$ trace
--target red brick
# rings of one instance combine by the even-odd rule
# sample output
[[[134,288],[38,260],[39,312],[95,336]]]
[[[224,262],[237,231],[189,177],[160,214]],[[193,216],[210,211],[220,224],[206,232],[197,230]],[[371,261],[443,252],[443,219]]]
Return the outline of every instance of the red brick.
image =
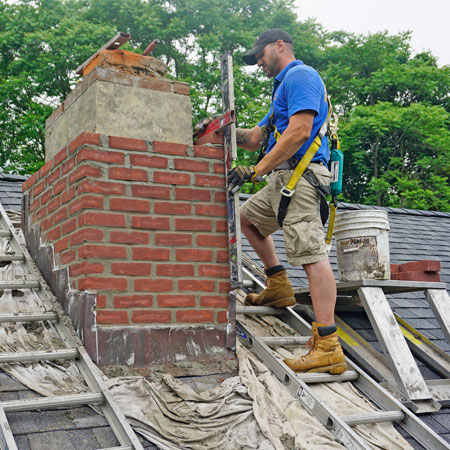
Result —
[[[50,201],[53,197],[53,193],[52,193],[51,189],[48,189],[39,197],[41,200],[42,205],[44,205]]]
[[[107,259],[111,258],[115,258],[126,259],[126,247],[96,245],[86,244],[87,245],[80,246],[78,250],[78,254],[79,258],[103,258]]]
[[[77,226],[77,222],[76,218],[72,218],[62,224],[62,234],[65,235],[70,233],[75,230]]]
[[[47,181],[47,185],[49,186],[54,185],[57,180],[59,180],[59,179],[61,175],[61,171],[59,167],[57,169],[52,171],[50,175],[48,176]]]
[[[132,166],[139,166],[159,168],[168,168],[168,162],[167,158],[158,156],[151,156],[135,154],[131,154],[130,157],[130,162]]]
[[[174,84],[174,93],[184,95],[190,95],[190,87],[188,84],[176,82]]]
[[[54,251],[57,253],[59,253],[63,251],[68,249],[69,242],[69,238],[67,237],[65,237],[54,243]]]
[[[120,183],[100,181],[98,180],[84,180],[78,187],[78,193],[81,194],[86,192],[90,193],[94,193],[112,195],[125,195],[125,190],[126,184]],[[88,165],[84,167],[89,167]]]
[[[194,266],[190,264],[158,264],[156,267],[156,274],[159,276],[177,277],[186,276],[194,276]]]
[[[227,308],[228,306],[228,296],[218,296],[220,295],[213,296],[209,295],[211,296],[201,296],[200,299],[200,307],[219,308]]]
[[[224,163],[215,163],[214,166],[214,173],[219,174],[225,175],[225,167]]]
[[[128,315],[128,311],[100,310],[96,311],[96,322],[99,324],[128,324],[129,322]]]
[[[175,188],[175,200],[188,200],[211,201],[211,195],[210,190],[193,189],[187,188]]]
[[[137,244],[149,244],[149,234],[147,233],[132,231],[133,232],[117,231],[110,231],[110,243]]]
[[[107,299],[106,295],[97,295],[96,303],[96,307],[99,308],[105,308],[106,306],[106,299]]]
[[[132,311],[132,322],[137,323],[166,323],[171,322],[171,311],[163,311],[141,310]]]
[[[199,265],[198,274],[199,276],[216,277],[229,278],[230,274],[229,273],[229,266],[227,265]]]
[[[214,316],[213,311],[207,310],[180,310],[176,312],[176,322],[183,323],[204,323],[213,322]]]
[[[216,262],[228,262],[229,260],[229,251],[227,250],[217,250],[216,253]]]
[[[216,317],[218,319],[216,319],[218,323],[223,324],[227,323],[228,321],[227,311],[218,311]]]
[[[33,212],[38,209],[41,205],[41,198],[38,198],[31,202],[30,208],[30,212]]]
[[[144,307],[153,307],[153,295],[128,295],[126,296],[114,296],[114,308],[123,308]]]
[[[145,213],[150,211],[150,201],[132,199],[126,198],[111,198],[110,201],[110,210],[122,211],[141,212]]]
[[[140,139],[123,137],[113,136],[109,136],[109,146],[113,148],[117,148],[127,150],[143,151],[147,151],[147,146],[145,141]]]
[[[199,204],[195,205],[195,214],[198,215],[211,217],[212,216],[219,216],[224,217],[228,214],[227,213],[225,205],[203,204]]]
[[[148,179],[146,171],[141,169],[133,169],[125,168],[113,167],[109,169],[109,179],[115,179],[131,181],[147,181]]]
[[[151,263],[132,263],[123,262],[119,263],[111,263],[111,272],[116,275],[140,276],[146,276],[150,275],[151,271]]]
[[[78,152],[77,157],[77,163],[79,164],[83,161],[94,161],[108,163],[123,165],[125,162],[125,154],[121,152],[90,149],[84,148]]]
[[[190,246],[192,243],[192,234],[170,233],[155,233],[155,245],[170,247],[175,246]]]
[[[80,215],[78,220],[79,226],[88,225],[100,226],[121,227],[125,227],[125,216],[121,214],[114,214],[95,212],[85,212]]]
[[[64,177],[64,178],[55,183],[54,186],[53,191],[54,195],[56,195],[60,193],[66,189],[67,187],[67,177]]]
[[[175,170],[187,171],[192,172],[209,172],[209,163],[202,161],[196,161],[189,159],[174,159],[174,166]]]
[[[95,289],[105,290],[120,291],[126,291],[128,283],[126,278],[106,277],[91,277],[87,276],[82,278],[78,280],[78,290]]]
[[[170,249],[160,249],[142,248],[138,248],[134,247],[132,250],[132,256],[133,260],[161,261],[168,261],[170,257]]]
[[[141,185],[132,185],[132,193],[134,197],[143,197],[163,199],[170,199],[170,187],[157,186]]]
[[[175,230],[180,231],[212,231],[212,221],[203,219],[178,219],[178,217],[175,221]]]
[[[214,199],[216,203],[219,202],[226,202],[226,193],[223,191],[216,191],[214,194]]]
[[[51,217],[46,219],[41,222],[41,229],[42,231],[46,231],[52,227],[53,225],[54,227],[54,221],[53,217]]]
[[[158,295],[157,299],[158,307],[195,307],[196,305],[195,295],[169,294],[171,295]]]
[[[184,203],[162,202],[154,202],[154,212],[157,214],[181,215],[191,215],[191,203]]]
[[[195,185],[197,186],[212,187],[225,187],[225,177],[221,176],[208,175],[204,175],[196,174],[195,177]]]
[[[70,172],[75,166],[76,160],[75,162],[75,157],[73,157],[71,158],[62,164],[62,174],[64,175]]]
[[[51,170],[53,166],[53,160],[51,160],[46,163],[39,169],[39,173],[38,175],[40,179],[44,179],[46,176]]]
[[[231,285],[230,282],[219,282],[219,292],[224,292],[229,293],[231,289]]]
[[[150,217],[146,216],[142,217],[136,216],[132,218],[132,228],[145,229],[170,230],[170,223],[169,218],[161,217]]]
[[[103,202],[104,198],[100,196],[84,195],[79,197],[71,203],[69,209],[69,213],[72,215],[79,211],[83,209],[103,209]]]
[[[188,279],[190,280],[178,280],[178,289],[181,291],[192,291],[199,292],[197,291],[211,292],[215,291],[215,281],[209,280]]]
[[[83,132],[85,133],[82,133],[69,143],[69,152],[71,153],[78,148],[85,144],[96,145],[100,145],[100,135],[95,133]]]
[[[173,185],[191,185],[190,178],[190,174],[179,173],[167,172],[154,172],[153,179],[154,183],[168,184]]]
[[[197,235],[196,240],[197,245],[203,247],[221,247],[223,248],[228,247],[228,238],[227,236],[219,235],[211,235],[207,234],[209,235]]]
[[[67,147],[64,147],[63,149],[58,152],[55,156],[53,160],[54,162],[54,166],[56,166],[59,164],[66,158],[67,154]]]
[[[176,249],[176,261],[183,261],[187,262],[194,261],[208,262],[212,261],[212,250],[190,249]]]
[[[39,221],[43,219],[43,218],[47,216],[47,209],[48,208],[44,207],[40,209],[36,212],[35,219],[33,219],[33,221],[37,220]]]
[[[187,154],[187,145],[176,143],[161,142],[155,141],[153,145],[154,152],[159,153],[175,155],[179,155],[186,156]]]
[[[55,212],[52,218],[55,224],[59,223],[67,219],[68,216],[67,211],[67,207],[62,207]]]
[[[27,180],[26,182],[27,184],[27,189],[30,189],[38,180],[38,172],[36,172],[30,176]]]
[[[33,189],[33,197],[37,197],[43,191],[45,187],[45,181],[42,181],[42,182],[36,185]]]
[[[60,256],[62,264],[67,264],[74,261],[76,257],[76,250],[70,250],[61,254]]]
[[[390,264],[390,272],[391,274],[398,273],[400,270],[400,265],[398,264]]]
[[[217,219],[215,223],[215,231],[218,232],[227,232],[228,230],[228,225],[227,221]]]
[[[90,228],[83,228],[70,236],[70,244],[71,246],[80,244],[84,242],[102,242],[104,239],[104,234],[103,230]]]
[[[168,279],[135,279],[134,282],[134,287],[135,291],[140,291],[161,292],[168,292],[172,291],[173,287],[173,281]]]
[[[84,260],[83,262],[71,265],[69,269],[69,273],[71,277],[75,277],[80,275],[104,273],[104,265],[101,263],[90,263]]]
[[[140,78],[138,82],[139,87],[141,87],[147,89],[157,90],[159,91],[170,92],[171,88],[171,84],[168,80],[161,78],[157,77],[153,77],[149,78]]]
[[[195,144],[198,146],[206,144],[214,144],[223,145],[224,143],[224,136],[223,132],[220,132],[212,131],[196,140]],[[221,157],[223,158],[223,151],[222,149]]]
[[[58,226],[54,228],[47,233],[47,239],[53,241],[54,241],[60,238],[61,236],[61,227]]]
[[[410,271],[402,272],[402,271],[397,274],[398,276],[398,280],[414,281],[435,282],[440,282],[440,276],[439,272],[435,272],[427,271],[428,272],[420,271]]]
[[[422,271],[427,272],[436,272],[440,271],[440,261],[436,260],[422,260],[418,261],[404,263],[399,265],[399,272],[418,272]]]
[[[75,196],[76,191],[75,186],[74,186],[69,189],[69,190],[62,193],[62,203],[64,204],[70,202]]]

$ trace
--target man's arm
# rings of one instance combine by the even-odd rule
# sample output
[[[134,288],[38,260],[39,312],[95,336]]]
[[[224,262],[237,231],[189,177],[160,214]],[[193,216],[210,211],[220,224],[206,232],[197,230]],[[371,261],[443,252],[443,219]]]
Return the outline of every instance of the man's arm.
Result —
[[[289,120],[289,125],[283,133],[274,147],[255,167],[257,174],[263,176],[294,155],[298,150],[310,137],[315,115],[314,111],[306,110],[292,115]]]
[[[258,149],[261,145],[261,127],[257,126],[251,129],[246,129],[236,128],[236,137],[237,145],[242,148],[250,151],[254,151]]]

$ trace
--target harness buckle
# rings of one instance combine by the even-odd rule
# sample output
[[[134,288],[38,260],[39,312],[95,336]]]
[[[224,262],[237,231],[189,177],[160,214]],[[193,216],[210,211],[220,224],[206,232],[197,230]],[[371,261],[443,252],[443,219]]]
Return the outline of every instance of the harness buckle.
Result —
[[[285,186],[280,190],[281,195],[287,197],[292,197],[294,195],[295,191],[295,189],[290,189]]]

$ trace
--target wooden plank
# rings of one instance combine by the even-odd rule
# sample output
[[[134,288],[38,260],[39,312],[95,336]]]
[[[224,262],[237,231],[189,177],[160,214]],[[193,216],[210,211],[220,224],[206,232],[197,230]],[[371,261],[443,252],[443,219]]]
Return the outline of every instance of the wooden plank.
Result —
[[[450,343],[450,299],[448,294],[445,289],[427,289],[427,298],[430,305],[433,311],[448,342]]]

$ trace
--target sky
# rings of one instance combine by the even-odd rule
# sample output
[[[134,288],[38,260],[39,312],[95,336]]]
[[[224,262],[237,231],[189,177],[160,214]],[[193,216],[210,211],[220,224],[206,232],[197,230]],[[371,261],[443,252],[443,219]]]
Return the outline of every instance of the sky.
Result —
[[[411,46],[414,54],[428,49],[437,58],[439,66],[450,64],[450,43],[449,32],[450,10],[450,0],[315,0],[295,0],[296,11],[301,22],[307,18],[314,18],[329,31],[341,30],[363,34],[373,33],[387,30],[389,34],[396,34],[403,31],[412,31]]]

